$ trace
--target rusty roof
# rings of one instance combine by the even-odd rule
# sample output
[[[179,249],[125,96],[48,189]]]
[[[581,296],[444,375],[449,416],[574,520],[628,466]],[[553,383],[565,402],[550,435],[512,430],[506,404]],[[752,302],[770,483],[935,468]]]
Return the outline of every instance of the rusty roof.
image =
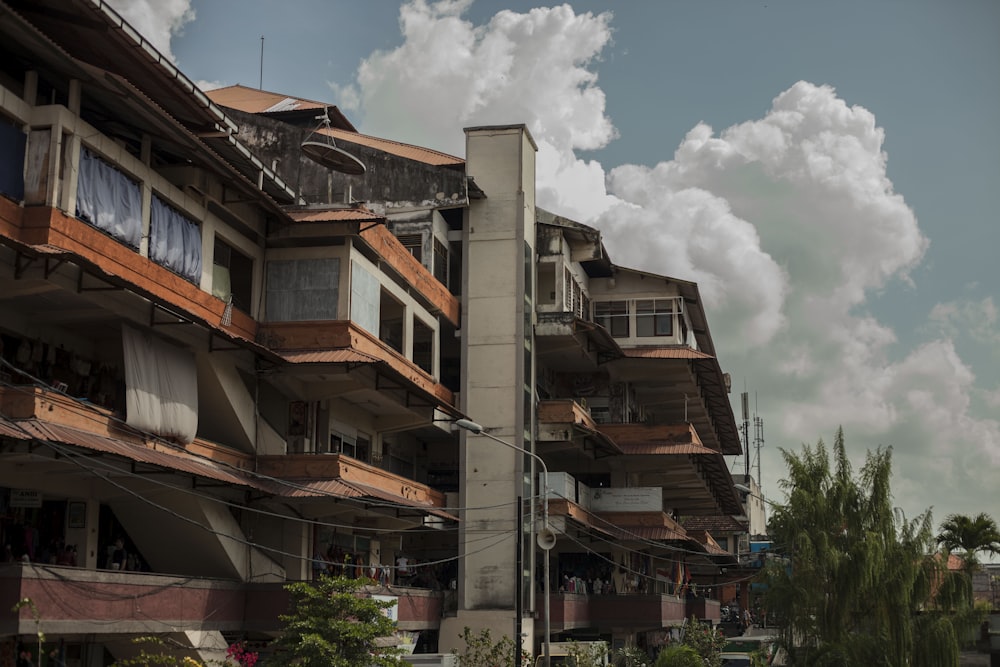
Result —
[[[683,519],[682,523],[687,530],[694,531],[727,532],[745,532],[747,527],[728,515],[692,515]]]
[[[648,347],[624,348],[622,351],[625,357],[655,359],[712,359],[713,356],[686,346],[646,346]]]
[[[296,222],[384,222],[385,218],[365,208],[325,208],[321,209],[309,209],[287,210],[289,217]]]
[[[368,498],[386,502],[394,506],[403,505],[447,519],[458,521],[457,517],[432,505],[420,502],[375,486],[339,479],[313,479],[309,478],[291,479],[275,479],[264,482],[262,486],[275,495],[292,498],[318,498],[327,497],[348,498],[357,500]]]
[[[291,97],[283,94],[255,89],[237,84],[231,86],[205,91],[208,97],[217,104],[249,113],[265,113],[281,111],[308,109],[325,109],[329,105],[322,102],[301,98]]]
[[[717,454],[717,451],[700,444],[671,444],[640,442],[630,443],[620,443],[619,441],[618,445],[624,454],[629,455],[643,455],[647,454],[656,455],[676,455],[687,454],[694,455]]]
[[[319,350],[299,350],[282,352],[281,357],[285,360],[292,363],[379,363],[380,359],[362,352],[347,348]]]
[[[681,541],[688,542],[693,540],[683,532],[675,530],[665,526],[630,526],[616,525],[597,529],[612,535],[618,539],[664,541]]]
[[[178,445],[177,452],[166,451],[169,445],[150,445],[101,435],[67,426],[34,419],[12,420],[0,417],[0,431],[4,436],[25,440],[38,440],[64,444],[121,456],[135,461],[154,465],[211,479],[244,486],[252,486],[251,481],[240,471],[185,453]]]
[[[435,150],[401,142],[334,128],[319,128],[315,133],[330,136],[337,140],[345,141],[379,150],[390,154],[435,166],[463,166],[465,163],[464,159]]]

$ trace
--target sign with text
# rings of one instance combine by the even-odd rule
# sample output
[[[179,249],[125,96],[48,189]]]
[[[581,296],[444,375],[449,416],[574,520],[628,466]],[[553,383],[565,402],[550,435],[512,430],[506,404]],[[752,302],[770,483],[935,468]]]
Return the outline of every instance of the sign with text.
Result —
[[[631,487],[627,488],[591,488],[590,508],[592,511],[611,512],[657,512],[663,509],[661,488],[656,487]]]
[[[10,494],[10,508],[42,508],[42,496],[41,491],[16,489],[11,489]]]

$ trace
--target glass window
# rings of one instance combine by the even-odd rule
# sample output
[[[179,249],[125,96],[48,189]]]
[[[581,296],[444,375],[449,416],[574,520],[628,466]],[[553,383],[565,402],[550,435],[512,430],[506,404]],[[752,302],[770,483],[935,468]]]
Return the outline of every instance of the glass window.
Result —
[[[648,299],[636,301],[636,333],[638,337],[661,337],[673,335],[674,299]]]
[[[225,300],[232,298],[233,305],[245,312],[250,313],[252,297],[253,265],[252,259],[238,251],[221,239],[216,237],[213,258],[213,295]]]
[[[622,338],[630,337],[628,301],[595,302],[595,321],[606,328],[610,332],[613,337]]]

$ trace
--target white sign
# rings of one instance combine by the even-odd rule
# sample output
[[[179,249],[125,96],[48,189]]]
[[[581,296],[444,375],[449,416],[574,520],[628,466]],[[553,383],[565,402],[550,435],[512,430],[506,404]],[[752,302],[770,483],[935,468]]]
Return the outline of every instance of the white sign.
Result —
[[[10,494],[10,508],[42,508],[42,495],[40,491],[30,490],[11,489]]]
[[[395,623],[398,622],[398,597],[394,596],[378,595],[372,595],[372,598],[384,602],[392,602],[393,604],[390,608],[382,609],[382,613]]]
[[[590,510],[604,512],[657,512],[663,510],[662,493],[660,487],[629,487],[625,488],[591,488]]]

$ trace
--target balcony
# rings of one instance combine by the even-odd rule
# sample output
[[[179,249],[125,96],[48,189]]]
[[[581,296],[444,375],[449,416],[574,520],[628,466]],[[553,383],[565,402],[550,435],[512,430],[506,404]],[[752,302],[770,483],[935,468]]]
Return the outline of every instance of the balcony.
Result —
[[[694,617],[704,622],[710,622],[716,626],[721,620],[721,605],[719,600],[701,597],[686,599],[686,618]]]
[[[654,425],[646,424],[602,424],[597,426],[598,430],[620,447],[628,459],[625,463],[626,469],[640,474],[639,485],[663,487],[664,506],[676,510],[682,514],[711,514],[738,515],[743,512],[742,504],[734,488],[722,453],[703,444],[695,427],[687,423]]]
[[[551,627],[554,632],[568,631],[577,628],[597,628],[603,632],[611,632],[613,628],[626,627],[653,629],[681,624],[687,616],[687,606],[684,599],[671,595],[661,594],[586,595],[567,593],[552,594],[550,599]]]
[[[31,598],[41,618],[41,631],[55,635],[168,632],[176,627],[221,632],[276,632],[281,626],[278,616],[288,611],[289,597],[282,584],[251,584],[217,579],[182,577],[145,573],[130,573],[57,566],[14,563],[0,566],[0,635],[34,635],[38,628],[31,610],[25,606],[17,614],[11,610],[20,599]],[[443,593],[424,589],[395,587],[391,590],[372,587],[369,592],[397,598],[398,627],[402,630],[436,629],[440,624]]]
[[[580,403],[572,399],[541,400],[538,407],[538,441],[544,453],[553,453],[560,450],[575,449],[597,458],[616,455],[622,453],[612,440],[602,433],[585,407]]]

